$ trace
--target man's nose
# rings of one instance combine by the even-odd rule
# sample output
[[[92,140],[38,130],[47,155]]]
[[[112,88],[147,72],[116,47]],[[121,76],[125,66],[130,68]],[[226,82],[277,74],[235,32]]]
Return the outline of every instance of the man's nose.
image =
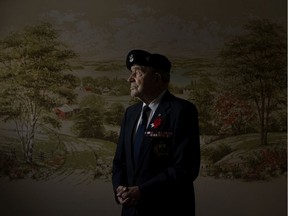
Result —
[[[134,82],[135,81],[132,73],[128,78],[127,81],[130,82]]]

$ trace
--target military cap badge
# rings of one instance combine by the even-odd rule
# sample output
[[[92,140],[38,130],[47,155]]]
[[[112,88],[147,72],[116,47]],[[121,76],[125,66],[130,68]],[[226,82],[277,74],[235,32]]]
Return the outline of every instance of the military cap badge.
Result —
[[[129,62],[133,62],[134,61],[134,57],[132,53],[129,57]]]

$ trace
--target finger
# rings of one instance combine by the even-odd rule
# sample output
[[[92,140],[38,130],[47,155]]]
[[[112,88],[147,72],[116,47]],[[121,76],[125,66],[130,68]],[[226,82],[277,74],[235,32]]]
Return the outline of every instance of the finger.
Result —
[[[129,198],[123,199],[124,198],[120,198],[119,202],[121,203],[119,204],[126,205],[127,205],[128,201],[129,203]]]
[[[123,205],[128,206],[129,206],[129,205],[131,202],[131,198],[127,198],[123,200]]]
[[[125,187],[121,187],[123,188],[119,188],[119,192],[117,189],[117,196],[122,196],[122,194],[128,189]]]
[[[123,190],[124,187],[125,189],[125,187],[121,185],[117,187],[116,191],[119,192]]]

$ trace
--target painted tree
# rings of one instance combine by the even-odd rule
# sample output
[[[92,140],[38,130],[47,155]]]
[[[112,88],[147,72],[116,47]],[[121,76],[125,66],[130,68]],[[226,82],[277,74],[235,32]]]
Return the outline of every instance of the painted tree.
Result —
[[[216,120],[217,123],[221,125],[219,133],[221,134],[224,133],[232,133],[233,135],[240,134],[245,132],[245,130],[254,117],[254,112],[252,108],[247,102],[247,101],[233,95],[229,93],[225,93],[220,95],[215,99],[214,108]]]
[[[60,123],[53,114],[52,109],[57,105],[57,101],[62,101],[62,99],[73,100],[74,96],[72,92],[75,82],[75,78],[67,73],[71,66],[69,60],[77,55],[74,52],[66,47],[58,38],[59,32],[55,30],[51,24],[47,23],[42,23],[38,25],[25,27],[23,31],[19,32],[12,32],[0,41],[0,84],[1,88],[0,95],[1,99],[0,104],[0,116],[3,121],[13,121],[16,126],[16,130],[24,152],[24,158],[27,163],[32,163],[33,154],[33,150],[35,143],[35,136],[40,125],[49,125],[55,127],[59,127]]]
[[[286,62],[287,53],[286,46],[286,36],[284,27],[268,20],[259,19],[250,21],[244,28],[243,34],[231,38],[224,46],[220,54],[223,79],[223,85],[234,94],[252,101],[256,108],[259,123],[260,141],[263,145],[267,144],[267,136],[270,116],[272,112],[285,107],[286,101],[286,71],[287,73]]]
[[[196,81],[191,81],[190,85],[187,85],[186,88],[191,90],[189,94],[188,100],[196,104],[198,111],[199,115],[199,119],[200,133],[204,135],[217,135],[218,131],[219,131],[218,126],[215,122],[215,113],[213,109],[213,106],[215,102],[215,93],[217,92],[218,84],[213,77],[209,74],[210,75],[206,74],[200,78]]]
[[[104,136],[105,131],[104,124],[104,119],[103,110],[105,110],[105,106],[106,104],[105,99],[101,96],[95,94],[91,94],[83,98],[79,105],[80,105],[80,111],[73,119],[74,123],[73,124],[72,129],[79,137],[86,138],[103,138]]]
[[[122,117],[125,112],[125,108],[123,104],[118,102],[114,102],[116,103],[112,103],[105,113],[105,119],[106,123],[113,125],[121,126]]]
[[[199,114],[199,119],[200,133],[204,135],[213,135],[217,134],[218,129],[217,129],[215,124],[214,121],[215,121],[213,109],[214,97],[215,97],[208,89],[202,88],[198,87],[200,88],[196,88],[196,90],[191,92],[189,95],[189,100],[195,103],[197,107]]]

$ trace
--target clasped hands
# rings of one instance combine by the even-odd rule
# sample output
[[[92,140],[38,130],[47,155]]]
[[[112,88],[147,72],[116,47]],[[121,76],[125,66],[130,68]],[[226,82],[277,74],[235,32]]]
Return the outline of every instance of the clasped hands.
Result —
[[[120,185],[116,190],[117,194],[117,198],[120,204],[121,204],[128,207],[135,206],[138,202],[140,199],[140,191],[138,186],[127,187],[123,186]]]

